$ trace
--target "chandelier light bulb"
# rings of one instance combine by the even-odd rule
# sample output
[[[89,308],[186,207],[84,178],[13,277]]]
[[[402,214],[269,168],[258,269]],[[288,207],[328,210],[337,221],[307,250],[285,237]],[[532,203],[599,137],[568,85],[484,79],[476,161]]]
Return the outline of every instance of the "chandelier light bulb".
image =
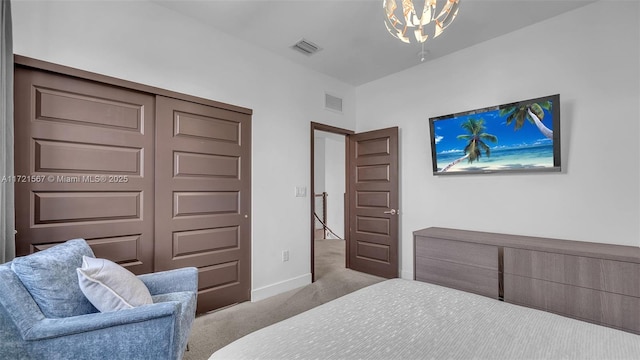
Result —
[[[440,35],[453,21],[458,14],[459,0],[383,0],[383,7],[385,14],[385,25],[390,34],[400,40],[406,43],[416,42],[423,43],[430,38],[434,38]],[[441,9],[438,9],[438,3],[443,4]],[[402,6],[397,6],[400,1]]]

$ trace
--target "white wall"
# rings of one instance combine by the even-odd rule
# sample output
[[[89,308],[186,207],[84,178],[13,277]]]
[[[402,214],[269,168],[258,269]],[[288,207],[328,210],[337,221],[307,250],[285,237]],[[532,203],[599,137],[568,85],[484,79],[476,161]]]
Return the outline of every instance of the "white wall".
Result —
[[[435,226],[638,246],[640,242],[640,172],[639,121],[640,99],[640,31],[638,2],[601,1],[537,24],[357,88],[357,132],[398,125],[400,129],[401,183],[401,269],[404,277],[413,277],[412,231]],[[561,96],[562,173],[457,176],[437,177],[432,175],[428,119],[435,116],[547,95],[557,93]],[[446,41],[446,35],[436,41]]]
[[[326,138],[325,145],[325,157],[326,161],[325,168],[325,190],[328,194],[327,201],[327,226],[337,235],[344,240],[344,196],[346,184],[345,161],[345,136],[343,135],[329,133]],[[337,238],[329,233],[327,238]]]
[[[344,239],[344,196],[346,189],[346,138],[344,135],[316,130],[315,141],[314,169],[315,183],[315,191],[318,195],[323,192],[327,192],[327,225],[340,239]],[[321,198],[317,198],[316,208],[319,216],[321,216],[322,203]],[[334,239],[337,237],[329,232],[326,237]],[[321,224],[317,222],[316,228],[322,228]]]
[[[253,47],[156,4],[142,1],[114,2],[13,1],[14,50],[17,54],[171,90],[253,109],[252,130],[253,211],[252,234],[252,287],[255,300],[310,282],[309,197],[295,198],[295,186],[309,186],[310,121],[318,122],[349,129],[355,129],[354,88],[339,81],[311,71],[267,52],[257,53]],[[344,115],[324,110],[325,91],[344,98]],[[290,262],[281,262],[281,252],[286,249],[290,251]]]
[[[314,190],[315,194],[320,194],[326,191],[325,182],[325,137],[323,136],[324,132],[320,132],[317,130],[314,131]],[[322,198],[315,198],[315,213],[322,219],[322,208],[323,210]],[[319,229],[323,228],[322,224],[317,220],[315,220],[315,229]]]

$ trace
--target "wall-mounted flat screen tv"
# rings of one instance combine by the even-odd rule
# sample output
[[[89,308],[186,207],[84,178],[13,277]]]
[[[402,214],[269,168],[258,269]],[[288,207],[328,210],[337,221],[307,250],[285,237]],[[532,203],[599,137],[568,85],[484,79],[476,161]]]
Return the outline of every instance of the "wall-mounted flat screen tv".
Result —
[[[448,115],[429,118],[430,127],[433,174],[438,175],[534,171],[561,171],[560,144],[560,100],[557,94],[548,96]]]

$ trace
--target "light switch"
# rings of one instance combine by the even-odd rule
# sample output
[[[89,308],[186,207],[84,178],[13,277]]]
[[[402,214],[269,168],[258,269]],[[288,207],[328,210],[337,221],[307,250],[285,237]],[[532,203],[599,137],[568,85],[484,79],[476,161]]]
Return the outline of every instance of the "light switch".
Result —
[[[306,187],[302,186],[300,186],[295,188],[295,196],[298,197],[306,197],[307,190]]]

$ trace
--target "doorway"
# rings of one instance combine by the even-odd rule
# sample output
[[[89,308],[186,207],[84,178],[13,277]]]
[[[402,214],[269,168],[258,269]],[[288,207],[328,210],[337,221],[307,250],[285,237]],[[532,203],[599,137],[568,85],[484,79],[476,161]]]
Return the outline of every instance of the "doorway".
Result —
[[[315,220],[314,229],[314,253],[315,273],[318,279],[323,277],[333,271],[345,268],[345,254],[346,250],[344,233],[345,217],[344,195],[346,194],[345,173],[346,166],[345,135],[316,130],[314,136],[315,140],[314,147],[315,161],[314,184],[314,216]]]
[[[317,194],[315,187],[315,152],[316,131],[342,135],[345,140],[345,169],[344,220],[345,268],[386,278],[398,278],[399,270],[398,252],[399,248],[399,128],[395,127],[358,133],[347,130],[311,122],[311,194]],[[315,196],[311,196],[310,209],[311,269],[312,281],[316,280],[315,258],[316,208]]]
[[[345,210],[347,155],[347,136],[354,133],[351,131],[312,122],[311,131],[311,192],[312,196],[311,207],[312,222],[311,247],[311,264],[312,282],[335,269],[343,269],[348,266],[348,261],[346,241],[347,236],[346,227],[347,221]]]

